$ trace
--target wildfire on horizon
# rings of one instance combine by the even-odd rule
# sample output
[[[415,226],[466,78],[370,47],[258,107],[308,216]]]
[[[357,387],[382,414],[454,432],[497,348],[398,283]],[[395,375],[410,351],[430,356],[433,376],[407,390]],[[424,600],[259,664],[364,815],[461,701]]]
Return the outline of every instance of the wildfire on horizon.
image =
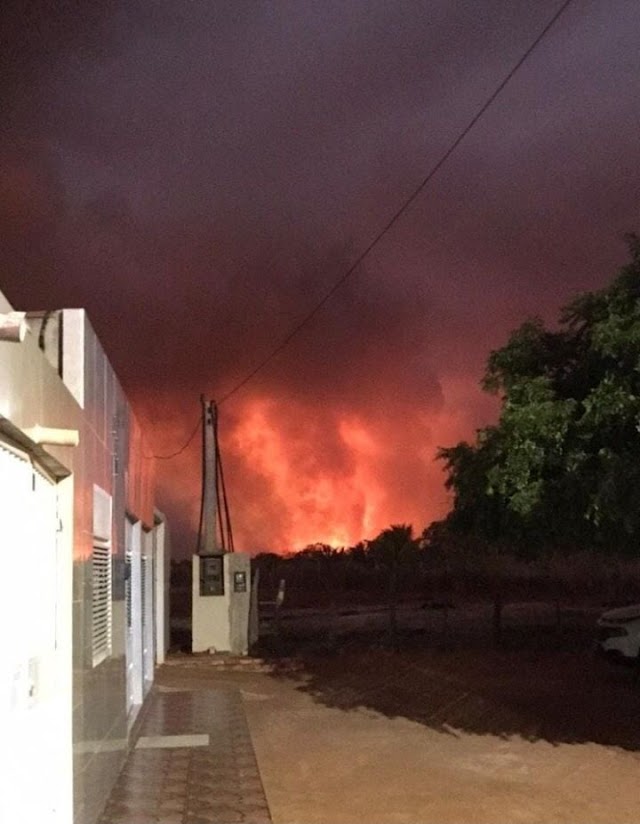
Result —
[[[474,424],[459,410],[464,410],[464,382],[451,381],[445,388],[449,402],[429,414],[405,409],[399,424],[398,415],[382,414],[367,406],[358,410],[322,408],[321,415],[302,403],[266,397],[249,397],[230,414],[221,413],[221,443],[236,546],[240,550],[290,552],[318,543],[340,548],[352,546],[365,539],[370,539],[392,523],[411,523],[418,534],[433,520],[443,516],[449,508],[440,466],[434,459],[438,446],[472,434]],[[197,437],[191,449],[167,464],[159,461],[158,472],[162,494],[180,511],[189,513],[185,528],[195,535],[199,517],[200,485],[200,455]],[[182,430],[161,428],[156,420],[158,442],[175,443],[183,436]]]
[[[282,430],[270,423],[266,402],[253,402],[230,437],[230,445],[245,465],[269,481],[273,496],[287,504],[286,547],[296,549],[318,542],[336,546],[347,546],[376,531],[385,520],[389,498],[376,475],[376,461],[383,449],[375,435],[363,422],[352,419],[338,419],[337,424],[339,436],[349,454],[348,467],[333,468],[319,465],[313,454],[314,450],[323,451],[322,443],[310,444],[288,443]]]

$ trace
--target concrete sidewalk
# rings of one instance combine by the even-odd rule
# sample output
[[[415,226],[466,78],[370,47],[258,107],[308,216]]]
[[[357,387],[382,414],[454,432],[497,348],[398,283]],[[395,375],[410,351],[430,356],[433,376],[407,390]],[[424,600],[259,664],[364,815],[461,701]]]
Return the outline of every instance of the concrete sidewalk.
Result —
[[[493,824],[497,822],[543,824],[635,824],[640,821],[639,754],[594,744],[558,744],[512,736],[443,731],[400,717],[391,718],[364,708],[344,710],[324,705],[321,698],[304,692],[304,680],[272,674],[248,662],[231,670],[205,658],[184,657],[158,670],[157,687],[206,694],[211,690],[241,695],[264,789],[274,824]],[[473,694],[467,693],[464,700],[473,708]],[[372,690],[376,688],[376,672],[371,673]]]

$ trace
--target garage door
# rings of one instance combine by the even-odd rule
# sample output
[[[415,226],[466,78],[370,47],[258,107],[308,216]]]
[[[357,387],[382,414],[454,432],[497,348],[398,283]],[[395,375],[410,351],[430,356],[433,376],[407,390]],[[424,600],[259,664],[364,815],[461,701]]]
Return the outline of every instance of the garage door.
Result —
[[[56,548],[58,523],[56,486],[35,467],[25,455],[0,441],[0,552],[2,567],[0,579],[0,625],[2,629],[2,654],[0,658],[0,725],[4,754],[0,798],[0,820],[17,824],[68,824],[67,796],[71,779],[66,756],[72,731],[62,728],[68,715],[64,710],[71,697],[63,694],[57,674],[60,663],[56,634],[57,576]]]

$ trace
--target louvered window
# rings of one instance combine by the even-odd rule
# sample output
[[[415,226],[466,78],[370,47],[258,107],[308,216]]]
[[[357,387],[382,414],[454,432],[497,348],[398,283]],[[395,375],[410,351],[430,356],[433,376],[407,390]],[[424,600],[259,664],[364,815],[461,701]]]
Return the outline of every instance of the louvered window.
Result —
[[[126,613],[127,629],[131,629],[132,625],[132,583],[131,579],[132,573],[132,562],[131,555],[128,551],[125,558],[125,595]]]
[[[147,558],[144,554],[141,559],[141,593],[142,615],[142,627],[145,628],[147,619],[146,610],[147,586]]]
[[[92,564],[92,660],[94,668],[111,655],[112,649],[112,565],[110,535],[111,531],[111,498],[104,490],[94,486],[93,539]]]
[[[112,597],[111,552],[109,544],[94,543],[92,557],[93,596],[92,611],[92,633],[93,667],[97,665],[110,656],[112,644],[111,626],[112,618],[111,609]]]

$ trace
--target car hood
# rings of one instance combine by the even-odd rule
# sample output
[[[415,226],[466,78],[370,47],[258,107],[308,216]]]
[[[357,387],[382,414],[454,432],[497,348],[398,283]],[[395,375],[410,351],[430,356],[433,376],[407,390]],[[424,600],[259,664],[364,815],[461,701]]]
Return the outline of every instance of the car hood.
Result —
[[[634,605],[613,609],[606,612],[601,615],[600,620],[603,621],[618,623],[623,623],[635,620],[640,618],[640,604],[636,604]]]

